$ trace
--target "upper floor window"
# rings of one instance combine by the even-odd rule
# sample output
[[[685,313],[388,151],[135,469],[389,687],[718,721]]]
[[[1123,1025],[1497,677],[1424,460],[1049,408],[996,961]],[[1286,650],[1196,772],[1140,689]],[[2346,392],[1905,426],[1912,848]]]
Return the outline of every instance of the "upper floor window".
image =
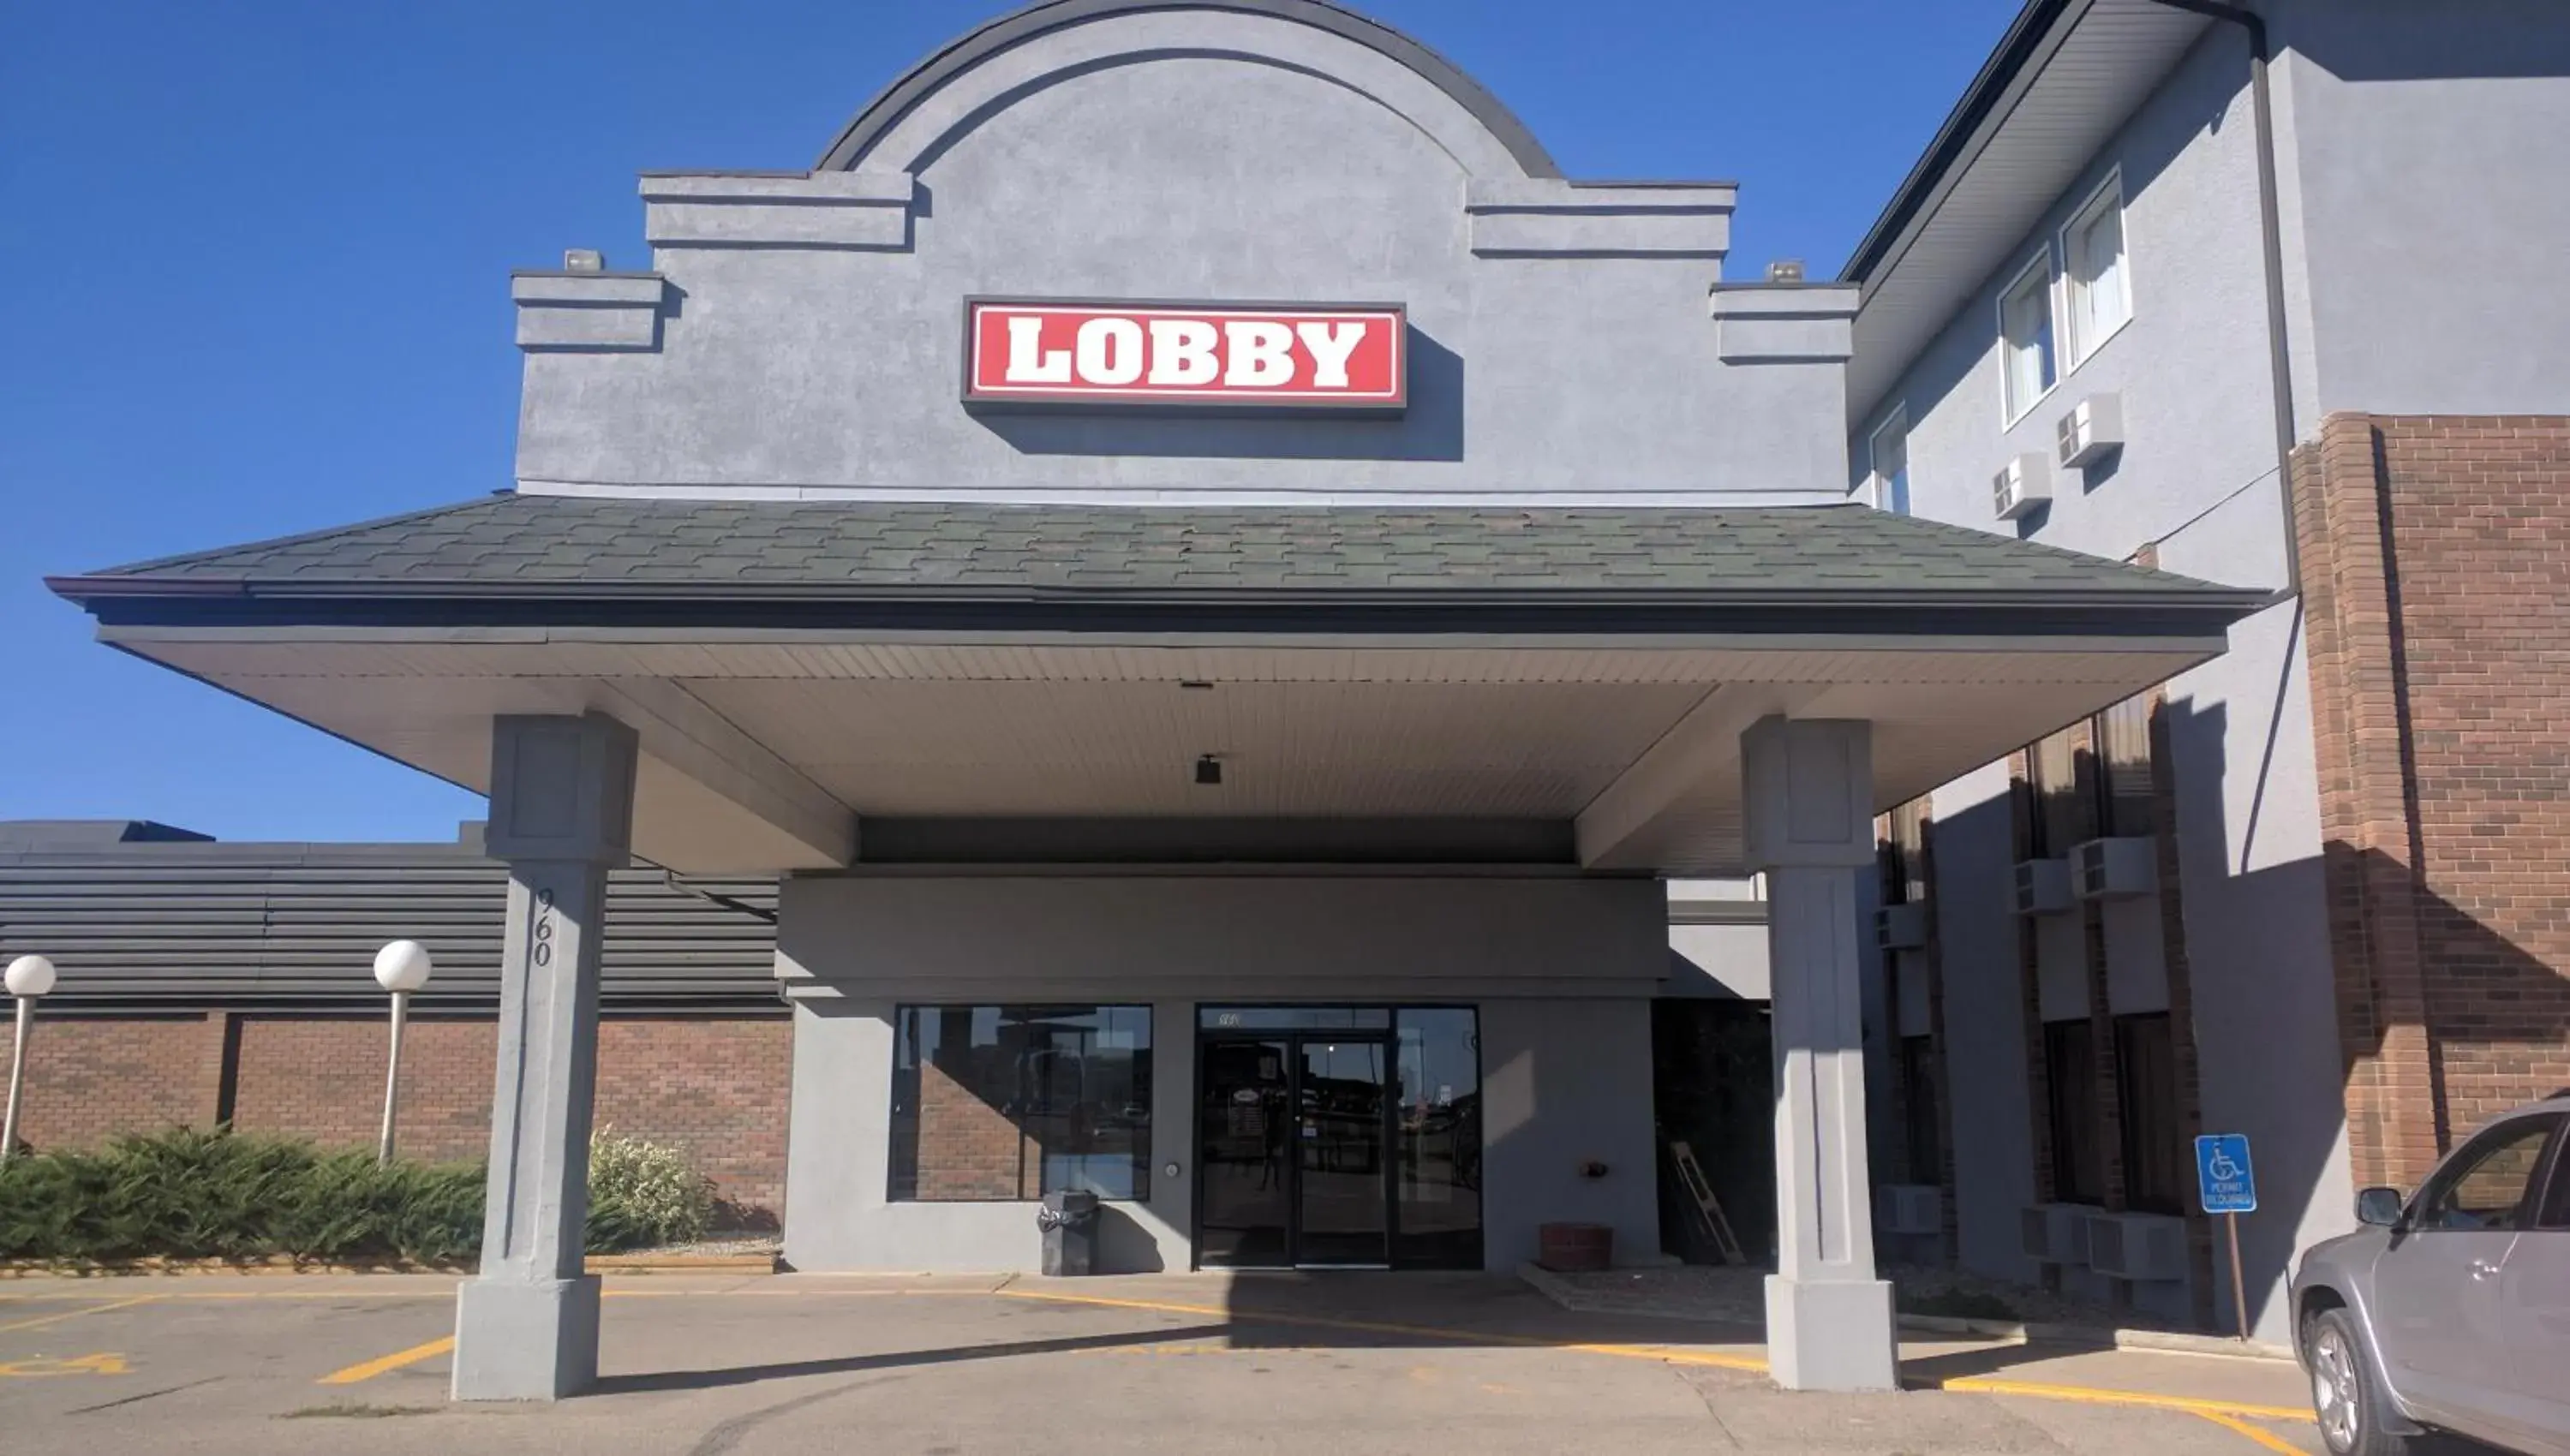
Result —
[[[2087,358],[2132,316],[2119,178],[2110,179],[2074,217],[2062,232],[2062,252],[2066,281],[2069,347],[2073,366]]]
[[[1911,511],[1908,476],[1906,411],[1896,409],[1875,431],[1869,441],[1869,473],[1874,505],[1880,510],[1907,516]]]
[[[2012,425],[2052,388],[2057,378],[2055,351],[2050,258],[2048,250],[2031,261],[2003,292],[1999,308],[2003,378],[2005,420]]]

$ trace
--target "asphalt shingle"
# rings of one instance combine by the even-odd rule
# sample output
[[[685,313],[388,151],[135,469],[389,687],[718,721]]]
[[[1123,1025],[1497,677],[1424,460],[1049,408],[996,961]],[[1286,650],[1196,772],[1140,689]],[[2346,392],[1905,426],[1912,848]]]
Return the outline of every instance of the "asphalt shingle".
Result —
[[[872,590],[932,582],[945,588],[1165,590],[1350,589],[1565,591],[2093,592],[2109,595],[2201,592],[2206,583],[1977,531],[1888,514],[1855,505],[1790,508],[1143,507],[837,502],[805,503],[600,499],[512,494],[318,533],[124,565],[91,574],[138,587],[142,581],[433,586],[441,582],[487,586],[614,582],[701,595],[734,581]]]

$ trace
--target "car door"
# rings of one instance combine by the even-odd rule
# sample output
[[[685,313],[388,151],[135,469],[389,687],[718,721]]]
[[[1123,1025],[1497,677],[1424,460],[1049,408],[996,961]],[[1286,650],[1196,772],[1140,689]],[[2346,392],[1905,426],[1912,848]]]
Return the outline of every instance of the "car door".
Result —
[[[2445,1161],[2413,1200],[2401,1227],[2375,1262],[2373,1327],[2391,1384],[2410,1408],[2434,1422],[2473,1434],[2495,1436],[2506,1403],[2511,1356],[2501,1320],[2500,1280],[2558,1116],[2508,1118],[2485,1129]]]
[[[2556,1133],[2546,1191],[2533,1203],[2533,1215],[2510,1251],[2501,1275],[2501,1328],[2511,1356],[2512,1410],[2519,1444],[2532,1451],[2570,1453],[2570,1124]]]

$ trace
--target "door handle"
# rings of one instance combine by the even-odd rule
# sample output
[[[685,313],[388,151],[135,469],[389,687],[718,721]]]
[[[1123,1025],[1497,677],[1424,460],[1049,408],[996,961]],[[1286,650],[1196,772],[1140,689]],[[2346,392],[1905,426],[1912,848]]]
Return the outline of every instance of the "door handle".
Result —
[[[2477,1279],[2485,1279],[2498,1275],[2501,1267],[2495,1263],[2479,1260],[2472,1260],[2469,1266],[2472,1276]]]

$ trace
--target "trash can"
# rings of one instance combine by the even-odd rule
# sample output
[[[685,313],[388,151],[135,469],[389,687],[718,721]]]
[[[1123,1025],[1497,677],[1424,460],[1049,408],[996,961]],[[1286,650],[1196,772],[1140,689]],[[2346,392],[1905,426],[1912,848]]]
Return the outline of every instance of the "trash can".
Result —
[[[1045,1195],[1037,1216],[1043,1237],[1042,1272],[1046,1276],[1086,1275],[1092,1273],[1098,1202],[1096,1195],[1082,1191],[1059,1191]]]

